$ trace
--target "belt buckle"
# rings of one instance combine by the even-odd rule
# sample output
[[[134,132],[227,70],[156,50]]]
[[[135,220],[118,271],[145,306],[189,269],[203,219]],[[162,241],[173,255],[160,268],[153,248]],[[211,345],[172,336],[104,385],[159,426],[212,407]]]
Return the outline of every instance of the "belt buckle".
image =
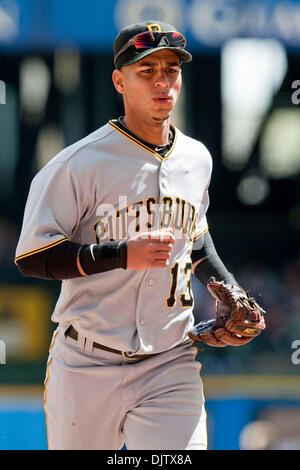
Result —
[[[135,358],[130,356],[129,357],[127,353],[122,351],[121,353],[123,358],[129,361],[133,361],[137,359],[138,358]]]

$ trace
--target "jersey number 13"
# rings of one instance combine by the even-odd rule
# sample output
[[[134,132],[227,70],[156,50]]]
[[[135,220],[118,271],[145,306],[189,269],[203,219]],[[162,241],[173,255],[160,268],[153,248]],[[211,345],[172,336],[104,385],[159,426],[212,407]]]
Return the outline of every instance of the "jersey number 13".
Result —
[[[193,300],[191,284],[192,266],[192,262],[187,262],[185,265],[183,270],[185,275],[187,276],[187,293],[180,293],[179,298],[180,304],[181,302],[182,307],[193,307]],[[171,273],[171,285],[169,297],[165,300],[168,308],[172,308],[176,302],[176,292],[178,281],[179,266],[179,262],[176,262],[172,267],[170,271]]]

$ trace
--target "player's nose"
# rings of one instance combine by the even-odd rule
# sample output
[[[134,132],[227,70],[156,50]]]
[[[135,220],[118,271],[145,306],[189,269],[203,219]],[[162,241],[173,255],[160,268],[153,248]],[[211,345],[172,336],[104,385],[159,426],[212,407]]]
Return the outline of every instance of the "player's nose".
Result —
[[[158,87],[165,88],[169,87],[170,81],[168,74],[164,71],[162,71],[158,73],[155,80],[155,86]]]

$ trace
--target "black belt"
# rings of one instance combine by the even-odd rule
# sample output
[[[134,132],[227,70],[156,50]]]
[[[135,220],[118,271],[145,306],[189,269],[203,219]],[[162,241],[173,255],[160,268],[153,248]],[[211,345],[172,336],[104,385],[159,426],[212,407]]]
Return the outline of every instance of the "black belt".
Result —
[[[124,359],[129,360],[142,360],[154,356],[155,354],[136,355],[130,356],[125,352],[111,348],[108,347],[95,342],[93,342],[93,347],[99,349],[113,353],[121,355]],[[65,336],[67,336],[77,341],[78,339],[78,333],[72,325],[65,331]]]

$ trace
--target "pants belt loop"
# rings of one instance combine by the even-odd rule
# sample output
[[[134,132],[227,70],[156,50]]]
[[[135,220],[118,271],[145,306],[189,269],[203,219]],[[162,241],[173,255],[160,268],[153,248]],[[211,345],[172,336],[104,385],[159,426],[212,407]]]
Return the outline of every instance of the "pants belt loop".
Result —
[[[84,350],[85,349],[86,337],[78,333],[78,337],[76,347],[77,347]]]
[[[84,349],[86,351],[89,353],[91,353],[93,348],[93,341],[87,338],[86,339]]]

